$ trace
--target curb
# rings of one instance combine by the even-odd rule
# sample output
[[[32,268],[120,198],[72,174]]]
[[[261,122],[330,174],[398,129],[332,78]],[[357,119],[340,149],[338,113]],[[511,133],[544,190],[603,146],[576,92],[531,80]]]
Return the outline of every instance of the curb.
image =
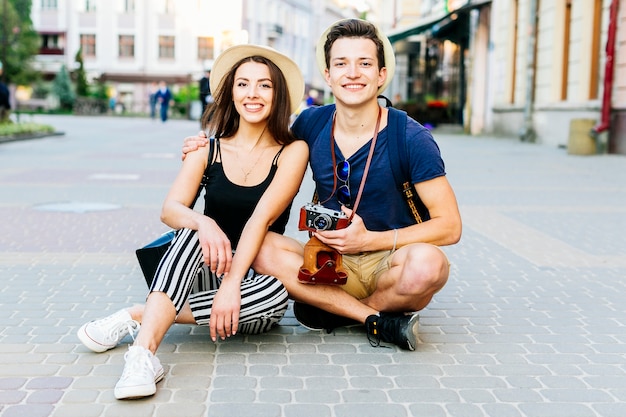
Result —
[[[47,132],[45,133],[32,133],[20,134],[4,136],[0,136],[0,144],[2,143],[18,141],[24,140],[35,139],[39,139],[52,136],[61,136],[65,135],[65,132]]]

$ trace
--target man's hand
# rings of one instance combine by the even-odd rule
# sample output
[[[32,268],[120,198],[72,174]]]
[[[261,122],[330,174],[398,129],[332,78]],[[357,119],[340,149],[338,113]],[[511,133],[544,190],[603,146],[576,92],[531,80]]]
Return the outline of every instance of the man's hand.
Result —
[[[344,206],[342,206],[342,211],[349,217],[353,215],[350,225],[343,229],[335,230],[317,231],[313,233],[319,240],[343,254],[349,254],[362,252],[367,250],[367,240],[368,232],[361,217]]]
[[[200,131],[197,136],[189,136],[184,139],[182,150],[182,160],[184,160],[187,153],[195,151],[200,147],[205,147],[208,143],[208,139],[204,131]]]

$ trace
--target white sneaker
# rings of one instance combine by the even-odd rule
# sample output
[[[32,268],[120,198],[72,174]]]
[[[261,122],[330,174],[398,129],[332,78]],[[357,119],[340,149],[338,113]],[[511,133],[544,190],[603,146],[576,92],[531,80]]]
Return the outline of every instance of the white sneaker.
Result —
[[[134,337],[133,333],[137,331],[140,326],[138,322],[132,319],[128,311],[124,309],[104,318],[92,321],[85,324],[78,330],[77,335],[81,342],[88,348],[95,352],[103,352],[117,346],[126,335],[130,334]]]
[[[131,399],[144,397],[152,395],[156,392],[156,383],[163,379],[164,371],[157,357],[153,355],[150,351],[141,346],[130,346],[128,352],[123,356],[126,362],[122,376],[115,387],[114,394],[117,399]]]

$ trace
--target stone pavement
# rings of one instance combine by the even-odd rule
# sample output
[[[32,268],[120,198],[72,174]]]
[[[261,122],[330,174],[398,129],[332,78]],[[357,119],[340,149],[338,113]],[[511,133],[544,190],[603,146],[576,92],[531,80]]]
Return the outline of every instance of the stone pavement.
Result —
[[[539,417],[624,417],[626,411],[626,158],[622,156],[570,156],[563,150],[511,140],[436,133],[463,214],[464,232],[461,243],[445,249],[453,263],[449,283],[421,313],[420,343],[416,352],[371,347],[360,327],[341,329],[329,334],[308,331],[297,324],[290,309],[280,327],[262,336],[237,336],[225,342],[211,343],[206,328],[174,325],[157,353],[167,372],[154,397],[135,401],[116,401],[111,391],[121,372],[125,345],[98,355],[81,346],[75,332],[82,323],[144,300],[146,288],[133,251],[167,228],[159,222],[160,204],[178,168],[182,138],[198,130],[197,122],[172,120],[164,124],[141,119],[40,116],[36,120],[54,125],[66,135],[0,144],[0,416],[7,417],[229,416],[360,417],[450,416]],[[309,179],[294,205],[297,209],[312,193]],[[299,237],[293,219],[288,233]]]

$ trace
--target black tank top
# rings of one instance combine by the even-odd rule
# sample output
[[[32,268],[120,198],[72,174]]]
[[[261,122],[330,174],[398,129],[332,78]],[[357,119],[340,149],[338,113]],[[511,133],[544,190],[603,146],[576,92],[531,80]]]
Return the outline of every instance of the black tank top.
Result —
[[[279,150],[273,160],[269,174],[260,184],[252,186],[240,186],[229,181],[224,172],[220,150],[219,139],[215,139],[216,152],[218,156],[214,163],[210,164],[205,173],[209,173],[205,188],[205,205],[204,214],[214,219],[230,240],[233,248],[237,247],[242,231],[246,223],[251,216],[259,200],[270,184],[274,177],[277,170],[277,161],[284,147]],[[269,230],[280,234],[284,233],[289,217],[291,204],[289,205],[276,221],[270,226]]]

